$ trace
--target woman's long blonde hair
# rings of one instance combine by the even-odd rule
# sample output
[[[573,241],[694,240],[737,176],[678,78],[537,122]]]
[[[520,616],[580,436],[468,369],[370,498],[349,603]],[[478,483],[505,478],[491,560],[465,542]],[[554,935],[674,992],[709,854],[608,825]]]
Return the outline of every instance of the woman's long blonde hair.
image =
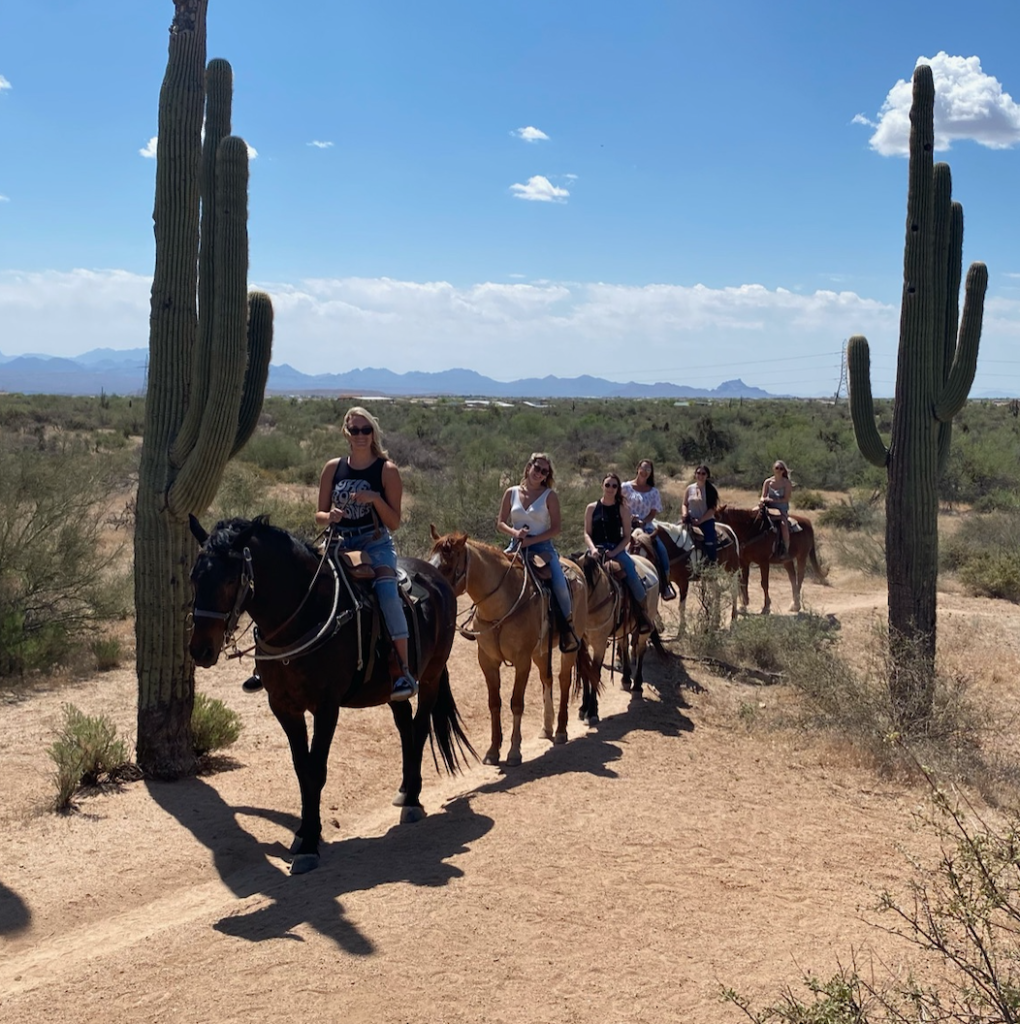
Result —
[[[356,416],[365,418],[373,429],[371,437],[371,452],[377,458],[389,459],[388,451],[383,447],[381,429],[377,420],[366,408],[356,406],[348,409],[343,418],[343,433],[349,440],[348,426],[350,418]]]

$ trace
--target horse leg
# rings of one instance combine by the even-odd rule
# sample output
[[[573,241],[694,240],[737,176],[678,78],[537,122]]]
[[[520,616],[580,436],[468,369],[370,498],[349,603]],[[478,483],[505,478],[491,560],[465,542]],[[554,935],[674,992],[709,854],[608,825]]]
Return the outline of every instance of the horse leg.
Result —
[[[793,598],[790,610],[796,613],[801,612],[801,599],[802,587],[806,569],[806,556],[802,555],[795,559],[791,559],[785,563],[791,585]]]
[[[635,633],[630,640],[630,657],[633,674],[632,693],[641,694],[643,690],[642,663],[644,650],[647,643],[647,638],[639,633]]]
[[[770,571],[769,562],[767,559],[760,563],[760,574],[761,586],[764,597],[764,602],[762,614],[770,614],[771,608],[769,592],[769,575]]]
[[[554,744],[563,744],[567,742],[568,736],[567,728],[568,710],[572,676],[576,660],[576,653],[572,654],[561,655],[559,672],[560,700],[555,733],[553,737]]]
[[[414,742],[413,731],[413,721],[410,701],[390,702],[390,709],[400,738],[402,762],[402,773],[401,784],[392,802],[394,806],[403,807],[415,804],[420,793],[421,782],[420,769],[417,780],[417,793],[414,793],[414,778],[409,779],[409,765],[413,765]]]
[[[290,870],[290,874],[301,874],[315,869],[319,863],[319,846],[321,839],[321,793],[326,780],[328,754],[336,726],[339,708],[337,704],[327,704],[320,707],[314,716],[312,743],[308,746],[307,729],[303,715],[277,715],[290,744],[294,766],[298,779],[302,805],[301,820],[291,851],[294,855]]]
[[[552,689],[552,679],[551,674],[547,676],[546,671],[548,665],[547,654],[543,652],[540,665],[536,660],[536,664],[539,668],[543,697],[543,727],[540,734],[542,738],[553,741],[553,723],[554,711]],[[561,664],[564,659],[561,655]]]
[[[522,741],[522,734],[521,730],[524,708],[524,694],[530,671],[530,662],[522,656],[520,664],[514,666],[515,672],[515,678],[513,691],[511,699],[512,729],[506,764],[511,767],[519,766],[522,761],[521,747]]]
[[[619,645],[621,653],[621,688],[625,691],[631,691],[633,682],[631,674],[630,642],[628,633],[624,635],[619,641]]]
[[[751,562],[748,560],[742,560],[740,568],[740,581],[739,588],[741,608],[742,612],[746,615],[749,604],[749,577]]]
[[[498,765],[502,740],[500,680],[500,662],[489,657],[479,645],[478,660],[486,681],[488,693],[488,703],[491,725],[491,735],[490,746],[483,759],[483,763],[487,765]]]

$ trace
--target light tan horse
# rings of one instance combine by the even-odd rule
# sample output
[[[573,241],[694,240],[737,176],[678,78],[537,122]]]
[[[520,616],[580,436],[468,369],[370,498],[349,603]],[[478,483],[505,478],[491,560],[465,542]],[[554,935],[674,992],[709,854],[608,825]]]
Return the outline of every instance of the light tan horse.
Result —
[[[458,596],[466,591],[475,605],[467,630],[478,643],[478,662],[486,679],[491,720],[491,744],[483,759],[485,764],[498,764],[503,737],[501,716],[500,669],[504,661],[514,667],[514,684],[511,702],[513,723],[506,763],[509,767],[521,764],[521,726],[524,709],[524,696],[532,662],[538,668],[543,688],[544,710],[543,736],[559,744],[567,741],[567,713],[571,680],[577,657],[576,652],[559,654],[560,705],[553,732],[552,653],[557,646],[558,634],[550,625],[547,593],[537,589],[518,556],[512,556],[495,547],[458,532],[441,536],[431,527],[434,544],[428,559],[451,584]],[[584,579],[578,567],[565,558],[561,560],[571,593],[574,628],[579,637],[586,631],[587,605]]]
[[[649,639],[662,651],[657,633],[641,634],[633,610],[633,604],[625,580],[610,579],[608,570],[596,557],[586,553],[578,560],[584,573],[587,593],[587,621],[584,635],[585,647],[578,658],[578,675],[582,693],[580,719],[590,726],[598,724],[598,697],[602,690],[601,673],[607,648],[613,638],[622,645],[622,689],[640,694],[643,686],[643,661]],[[653,621],[659,597],[658,573],[653,563],[640,555],[632,555],[639,575],[655,582],[647,592],[642,607],[647,617]],[[633,678],[631,672],[632,662],[634,667]]]

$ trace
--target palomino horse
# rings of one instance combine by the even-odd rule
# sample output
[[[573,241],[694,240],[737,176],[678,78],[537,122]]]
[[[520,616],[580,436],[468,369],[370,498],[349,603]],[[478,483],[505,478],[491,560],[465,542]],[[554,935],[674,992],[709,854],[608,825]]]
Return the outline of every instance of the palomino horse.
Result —
[[[509,767],[521,764],[521,726],[524,709],[524,696],[532,662],[537,666],[543,686],[544,724],[542,735],[558,744],[567,741],[567,710],[572,675],[577,657],[576,652],[561,654],[559,670],[560,702],[554,733],[553,729],[552,650],[559,636],[549,623],[547,594],[536,586],[518,554],[512,555],[459,532],[440,536],[432,526],[433,546],[429,560],[451,584],[458,595],[466,591],[474,603],[471,635],[478,643],[478,661],[486,680],[491,721],[491,744],[482,761],[486,764],[498,764],[503,737],[501,717],[500,668],[504,662],[514,667],[514,685],[511,702],[513,724],[506,762]],[[585,631],[587,602],[581,570],[567,560],[561,559],[571,593],[574,629],[579,637]]]
[[[748,583],[751,563],[759,565],[764,599],[763,614],[770,613],[769,579],[770,563],[784,564],[791,584],[793,600],[789,611],[797,612],[801,611],[801,593],[808,559],[820,579],[824,575],[817,559],[813,529],[810,520],[803,516],[789,515],[790,522],[799,524],[800,530],[790,529],[790,559],[779,559],[774,552],[779,529],[772,528],[759,508],[749,509],[737,509],[724,506],[716,510],[717,521],[725,523],[737,534],[740,544],[741,600],[745,611],[749,602]]]
[[[654,534],[663,542],[669,559],[670,581],[675,584],[679,599],[680,629],[684,628],[686,602],[691,581],[700,565],[704,564],[700,550],[692,547],[690,539],[684,547],[674,539],[674,535],[685,537],[690,528],[679,525],[668,524],[668,529],[658,526]],[[720,529],[717,521],[719,545],[717,549],[717,564],[729,573],[740,573],[740,543],[735,535],[730,531],[731,536],[726,537],[727,527]],[[737,599],[734,593],[731,608],[731,619],[737,616]]]
[[[388,704],[391,691],[390,642],[380,637],[375,611],[344,565],[339,566],[287,532],[269,525],[265,517],[221,521],[209,535],[192,516],[191,530],[202,546],[191,574],[194,593],[194,629],[189,648],[197,666],[214,666],[244,611],[256,624],[256,661],[273,712],[287,735],[301,794],[301,821],[292,846],[292,875],[318,867],[321,836],[320,799],[326,778],[328,754],[341,707],[365,707]],[[389,704],[402,742],[402,782],[393,804],[402,807],[400,822],[417,821],[425,814],[420,802],[422,756],[426,740],[433,736],[448,773],[458,771],[464,752],[475,753],[465,735],[449,682],[447,663],[455,633],[456,601],[451,587],[432,566],[415,558],[398,560],[411,582],[411,666],[420,682],[417,711],[413,717],[409,700]],[[310,747],[304,713],[312,713],[314,724]]]
[[[643,684],[643,661],[649,639],[661,650],[661,645],[657,633],[641,634],[633,610],[633,600],[624,581],[611,578],[607,569],[599,559],[589,553],[574,557],[582,567],[587,587],[587,622],[584,637],[585,644],[578,656],[578,680],[583,695],[579,716],[589,727],[598,724],[598,696],[602,689],[601,674],[605,656],[610,640],[616,640],[621,646],[622,688],[640,695]],[[658,601],[658,576],[654,564],[639,554],[634,559],[639,575],[650,582],[642,608],[648,618],[653,621]],[[634,665],[633,678],[631,672],[632,660]]]

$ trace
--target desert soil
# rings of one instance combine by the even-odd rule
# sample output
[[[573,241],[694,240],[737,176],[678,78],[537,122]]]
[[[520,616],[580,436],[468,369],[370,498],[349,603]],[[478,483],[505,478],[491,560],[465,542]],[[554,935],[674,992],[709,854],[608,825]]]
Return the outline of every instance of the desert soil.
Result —
[[[724,679],[674,652],[667,661],[650,655],[644,696],[632,699],[609,675],[601,725],[589,732],[571,711],[569,743],[556,747],[539,738],[542,700],[533,680],[525,718],[525,764],[513,770],[474,764],[458,778],[440,776],[426,762],[426,820],[402,827],[390,802],[398,781],[399,752],[388,710],[342,712],[323,801],[327,843],[319,870],[289,878],[285,851],[296,822],[297,790],[284,737],[261,695],[246,696],[239,687],[249,668],[233,660],[198,674],[198,688],[236,708],[245,724],[229,770],[172,784],[139,782],[82,799],[77,813],[63,817],[43,809],[53,793],[47,751],[65,703],[112,718],[128,738],[134,729],[135,680],[129,667],[11,699],[0,705],[3,738],[0,857],[0,1021],[103,1022],[365,1021],[374,1024],[731,1021],[745,1019],[719,996],[724,984],[764,1001],[811,970],[826,979],[853,956],[897,966],[912,956],[912,947],[875,926],[876,893],[903,889],[910,876],[907,855],[931,856],[932,839],[912,828],[912,811],[925,802],[922,788],[881,778],[842,744],[767,725],[789,697],[787,690]],[[940,594],[940,646],[949,665],[965,673],[1004,737],[1012,735],[1020,608],[953,593]],[[836,569],[828,585],[806,584],[808,606],[839,621],[843,645],[863,649],[884,613],[884,581]],[[474,646],[458,638],[451,663],[454,692],[477,750],[488,745],[488,711]],[[788,585],[773,578],[778,610],[788,604]]]

